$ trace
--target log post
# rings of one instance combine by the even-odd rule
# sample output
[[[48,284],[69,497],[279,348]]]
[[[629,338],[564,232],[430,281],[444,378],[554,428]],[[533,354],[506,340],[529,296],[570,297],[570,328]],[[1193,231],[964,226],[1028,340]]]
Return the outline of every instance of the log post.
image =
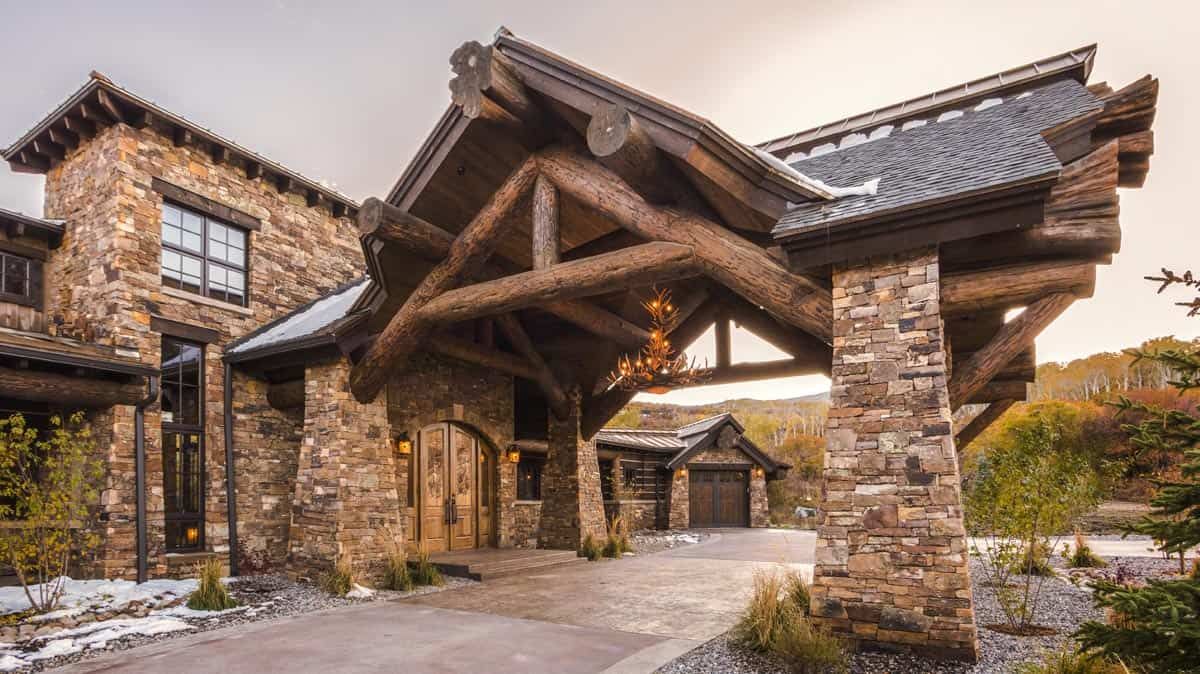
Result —
[[[705,274],[787,322],[829,342],[832,328],[832,303],[829,292],[803,276],[792,274],[762,248],[716,223],[689,212],[668,210],[652,206],[614,173],[601,165],[561,149],[554,149],[539,154],[539,164],[543,172],[564,192],[642,238],[693,246]]]
[[[988,404],[986,408],[978,414],[961,430],[957,434],[955,438],[955,448],[960,453],[972,441],[984,432],[987,428],[1004,414],[1017,400],[1011,399],[1003,399]]]
[[[496,318],[497,324],[518,353],[531,363],[534,369],[535,379],[542,391],[552,412],[560,419],[566,419],[569,412],[568,408],[569,402],[567,394],[556,378],[549,366],[535,348],[531,339],[513,314],[503,314]]]
[[[559,219],[559,207],[557,190],[548,180],[539,176],[535,184],[533,196],[533,213],[532,250],[533,270],[545,269],[558,263],[560,258]]]
[[[517,168],[497,190],[450,246],[447,257],[433,269],[410,295],[352,371],[350,381],[352,391],[358,400],[365,403],[373,400],[389,377],[411,354],[431,331],[433,324],[421,312],[425,305],[446,291],[458,286],[471,270],[482,264],[494,250],[510,218],[505,218],[536,178],[536,162],[530,159]]]
[[[722,310],[718,315],[714,325],[715,331],[715,342],[716,364],[717,369],[727,368],[732,364],[731,341],[731,327],[728,315]]]
[[[1037,301],[1027,307],[1023,313],[1003,325],[994,337],[982,348],[976,351],[968,361],[956,368],[948,387],[952,407],[957,407],[967,401],[1016,356],[1031,345],[1038,334],[1070,306],[1076,297],[1068,293],[1055,293]]]

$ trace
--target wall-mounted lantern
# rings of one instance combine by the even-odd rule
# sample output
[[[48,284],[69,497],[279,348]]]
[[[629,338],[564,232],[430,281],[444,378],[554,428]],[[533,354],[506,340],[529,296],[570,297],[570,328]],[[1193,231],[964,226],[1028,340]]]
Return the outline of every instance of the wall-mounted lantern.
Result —
[[[401,455],[408,455],[412,453],[413,445],[412,441],[409,438],[407,433],[403,433],[395,440],[396,452]]]
[[[686,478],[688,474],[688,470],[686,466],[681,466],[677,472],[677,476],[681,479]]]
[[[507,453],[507,458],[509,462],[515,464],[520,461],[520,451],[519,447],[515,446],[510,446]]]
[[[753,476],[756,478],[763,478],[765,474],[764,468],[761,466],[755,466],[753,470]]]

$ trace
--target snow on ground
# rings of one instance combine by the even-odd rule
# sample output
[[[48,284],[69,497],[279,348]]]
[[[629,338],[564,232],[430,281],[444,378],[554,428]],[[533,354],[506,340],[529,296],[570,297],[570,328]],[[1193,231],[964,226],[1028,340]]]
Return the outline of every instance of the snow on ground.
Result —
[[[45,637],[34,638],[19,649],[14,644],[4,644],[0,661],[0,671],[13,671],[47,659],[73,654],[89,649],[101,650],[107,647],[110,641],[132,636],[154,636],[174,632],[191,630],[195,628],[180,619],[158,616],[140,618],[116,619],[91,623],[74,628],[62,630]]]
[[[65,578],[63,592],[57,611],[38,617],[43,621],[75,616],[89,610],[102,610],[119,611],[134,602],[152,604],[189,595],[198,586],[195,579],[185,580],[157,579],[141,584],[124,580],[77,580]],[[22,612],[32,608],[24,591],[20,586],[0,587],[0,615]],[[39,586],[32,586],[29,591],[37,597]]]

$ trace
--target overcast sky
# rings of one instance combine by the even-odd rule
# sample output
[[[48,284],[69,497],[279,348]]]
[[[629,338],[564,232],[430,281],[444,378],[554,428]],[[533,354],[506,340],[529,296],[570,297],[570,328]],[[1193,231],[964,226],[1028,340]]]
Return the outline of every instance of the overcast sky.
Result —
[[[235,2],[40,2],[0,0],[6,59],[1,72],[0,145],[7,146],[86,80],[89,70],[98,69],[129,89],[311,177],[327,180],[356,199],[385,194],[448,103],[448,55],[465,40],[489,41],[498,25],[601,72],[707,117],[742,141],[759,142],[1097,41],[1100,47],[1092,82],[1107,81],[1117,88],[1149,72],[1161,79],[1155,155],[1146,188],[1122,191],[1123,247],[1113,266],[1100,267],[1095,298],[1077,303],[1038,339],[1038,361],[1061,360],[1129,346],[1156,335],[1200,335],[1200,320],[1187,320],[1167,297],[1156,297],[1142,276],[1164,265],[1180,268],[1199,263],[1195,215],[1200,135],[1196,14],[1189,3],[1090,1],[1048,4],[1041,2],[803,2],[610,0],[573,7],[564,2],[315,2],[239,0]],[[821,377],[675,392],[646,399],[667,402],[707,402],[738,396],[768,399],[808,394],[828,387]],[[0,170],[0,206],[40,215],[42,179]],[[734,361],[775,359],[782,355],[748,335],[734,333]],[[713,359],[710,334],[694,349],[699,356]]]

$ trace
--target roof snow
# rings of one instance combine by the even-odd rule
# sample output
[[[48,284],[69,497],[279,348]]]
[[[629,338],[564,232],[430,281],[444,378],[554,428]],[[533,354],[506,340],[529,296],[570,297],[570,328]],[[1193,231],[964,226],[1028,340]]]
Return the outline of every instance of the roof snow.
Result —
[[[270,345],[287,342],[314,334],[346,316],[348,312],[368,285],[368,280],[363,278],[315,301],[307,307],[296,311],[279,322],[268,326],[260,332],[230,349],[230,353],[244,353]]]
[[[939,123],[957,118],[963,116],[963,111],[959,110],[950,110],[940,114],[937,118],[937,122]]]
[[[852,196],[868,196],[877,194],[881,178],[874,178],[860,185],[845,187],[833,187],[815,179],[811,179],[815,183],[837,198]]]

